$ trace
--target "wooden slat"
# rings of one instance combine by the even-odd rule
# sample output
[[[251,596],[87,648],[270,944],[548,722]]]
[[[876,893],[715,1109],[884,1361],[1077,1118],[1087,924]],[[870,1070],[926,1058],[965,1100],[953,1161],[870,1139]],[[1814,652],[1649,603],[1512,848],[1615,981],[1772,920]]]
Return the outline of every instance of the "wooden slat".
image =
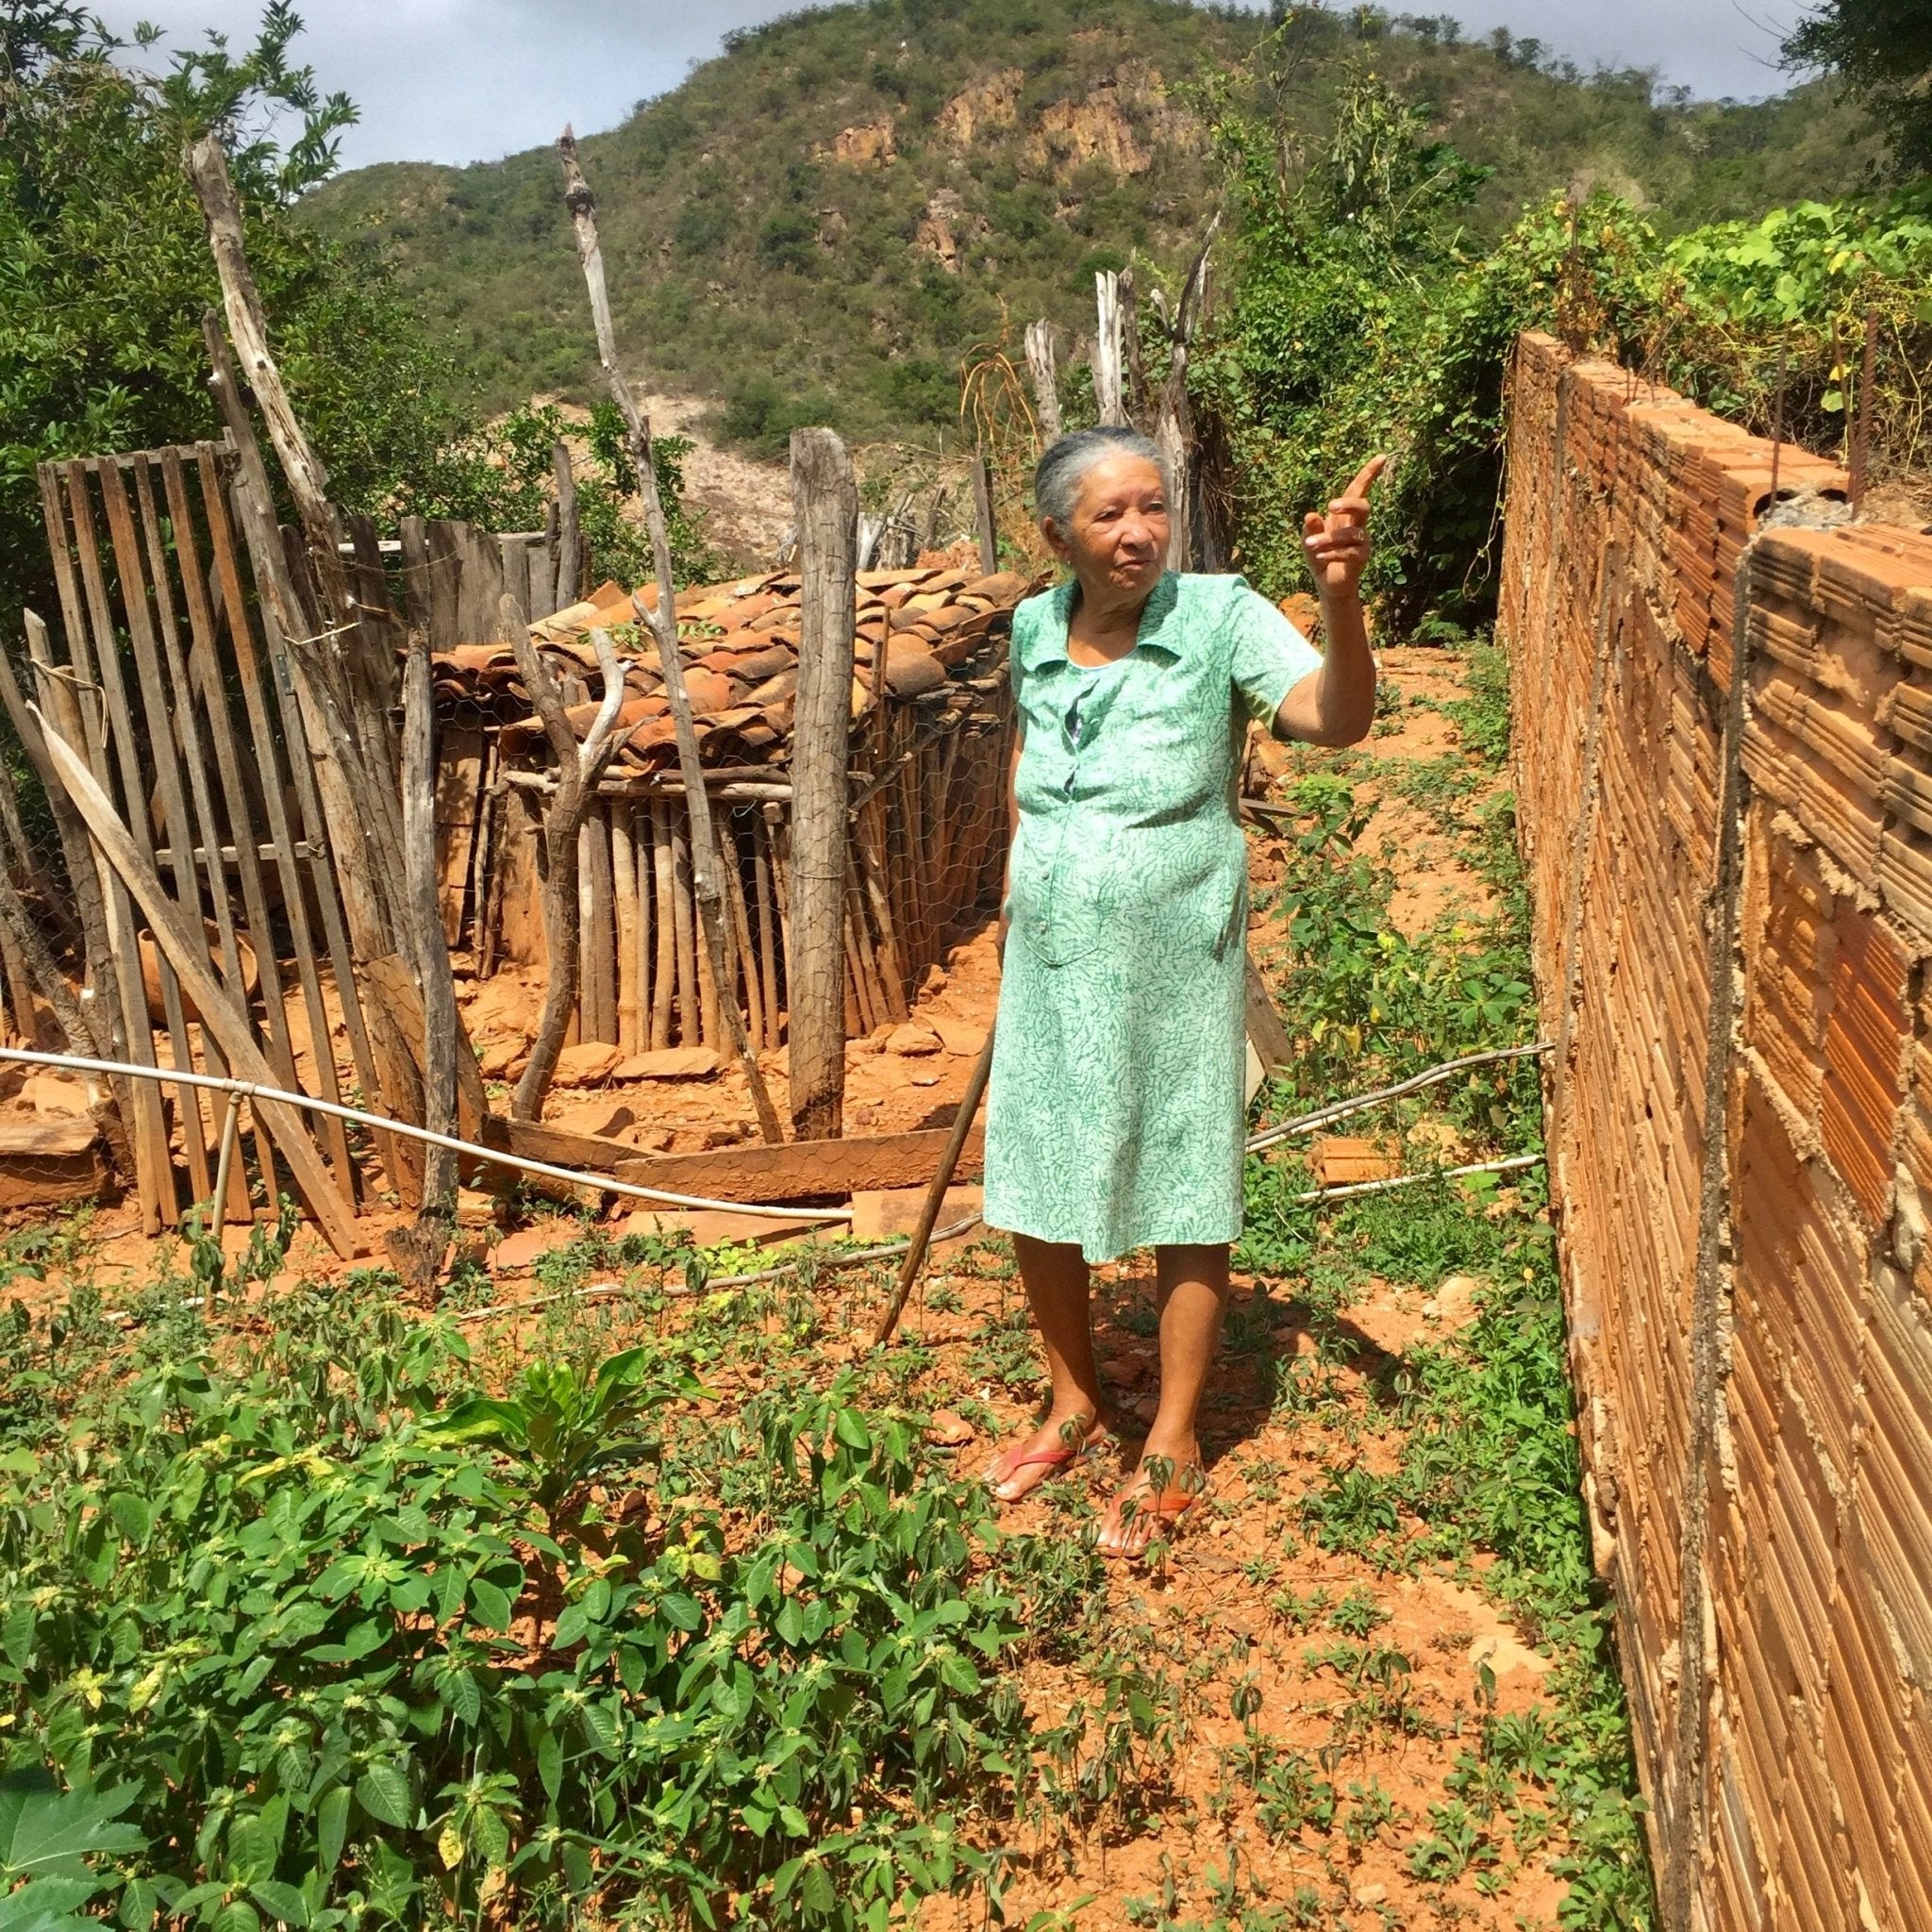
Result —
[[[277,1084],[273,1069],[256,1047],[245,1017],[238,1012],[206,959],[206,934],[192,928],[142,856],[105,791],[96,784],[80,758],[57,737],[50,734],[47,747],[65,787],[100,846],[143,910],[159,943],[242,1079],[268,1088]],[[351,1259],[360,1251],[353,1208],[336,1190],[300,1116],[286,1104],[256,1097],[249,1104],[268,1115],[272,1131],[306,1207],[340,1255]]]
[[[248,999],[225,869],[225,831],[216,812],[208,776],[210,755],[204,741],[196,693],[184,656],[173,591],[174,577],[179,576],[192,647],[213,657],[213,629],[176,450],[159,452],[163,491],[173,529],[175,569],[170,572],[168,549],[159,527],[149,458],[137,458],[134,473],[159,617],[159,633],[171,698],[169,715],[180,744],[202,848],[188,865],[206,863],[224,974],[244,1009]],[[234,852],[243,881],[243,906],[254,930],[249,946],[261,974],[263,950],[271,944],[265,906],[248,898],[247,879],[256,880],[255,901],[261,901],[258,847],[245,840]],[[239,1161],[231,1167],[228,1214],[235,1220],[247,1220],[250,1211],[245,1174]],[[212,1073],[227,1071],[218,1042],[204,1028],[204,1046]],[[273,1172],[266,1136],[258,1141],[258,1163],[264,1175]],[[179,891],[182,869],[176,839],[171,859]]]
[[[311,1039],[319,1098],[338,1103],[341,1097],[333,1055],[332,1037],[321,991],[301,867],[295,854],[296,838],[289,818],[281,769],[262,686],[274,686],[285,728],[293,702],[259,661],[217,486],[209,494],[214,467],[210,451],[203,459],[204,505],[226,611],[229,644],[237,669],[258,777],[257,793],[263,801],[292,941],[296,971]],[[324,1137],[348,1199],[355,1200],[356,1171],[340,1124]],[[349,1019],[357,998],[344,943],[338,972],[338,994],[353,1041],[360,1018]],[[269,1017],[273,1030],[282,1000],[273,944],[261,950],[264,992],[277,983]],[[298,737],[287,748],[299,808],[305,797],[304,779],[312,780]],[[325,912],[333,902],[332,884],[324,886],[326,864],[310,867]],[[319,809],[304,828],[312,846],[325,842]],[[274,662],[274,618],[264,605],[261,614]],[[372,1063],[367,1086],[380,1108],[384,1098]],[[212,712],[217,705],[213,677],[203,691]],[[290,1086],[296,1085],[291,1040],[289,1044]],[[206,667],[218,679],[219,663]],[[286,1015],[279,1023],[287,1038]]]
[[[672,908],[675,932],[678,1033],[679,1044],[694,1045],[702,1042],[697,974],[694,919],[687,849],[688,821],[680,808],[667,812],[672,867]]]
[[[615,1176],[637,1185],[721,1199],[782,1203],[841,1197],[861,1190],[916,1187],[931,1183],[950,1137],[949,1128],[875,1137],[793,1142],[779,1146],[750,1145],[681,1155],[619,1159]],[[969,1179],[982,1170],[985,1128],[976,1125],[967,1140],[958,1171],[958,1178]]]
[[[105,458],[97,467],[124,615],[133,654],[143,726],[134,750],[137,760],[143,743],[154,766],[165,823],[178,860],[175,866],[176,896],[196,928],[204,930],[200,887],[192,858],[193,840],[161,671],[146,579],[124,474],[118,459]],[[208,1124],[199,1091],[187,1087],[176,1093],[176,1113],[194,1202],[211,1201],[213,1171],[208,1158]],[[170,975],[161,960],[164,1002],[175,1067],[198,1072],[189,1026],[177,986],[172,1003],[166,998]],[[148,817],[148,791],[141,786],[139,808],[145,824]],[[151,839],[143,855],[154,863]]]
[[[69,610],[66,598],[74,580],[70,570],[62,585],[63,618],[73,671],[87,698],[60,679],[57,666],[45,665],[46,681],[62,685],[59,694],[46,691],[50,758],[52,735],[79,731],[62,741],[84,746],[91,774],[104,790],[112,786],[101,697],[104,688],[88,638],[87,609],[108,632],[108,650],[114,649],[95,558],[92,578],[86,576],[90,551],[80,543],[78,527],[70,530],[66,516],[73,500],[73,477],[50,464],[42,470],[51,549],[64,558],[72,543],[80,557],[88,598]],[[124,883],[108,866],[100,865],[129,1060],[144,1067],[157,1065],[131,901]],[[137,1190],[147,1232],[175,1224],[176,1206],[171,1156],[160,1094],[149,1081],[136,1080],[131,1103],[138,1118],[129,1132],[137,1165]],[[86,509],[85,480],[81,472],[81,508]],[[66,486],[66,506],[61,503],[60,485]]]
[[[743,991],[743,1005],[749,1039],[755,1053],[766,1044],[764,1005],[742,877],[741,852],[733,827],[734,812],[724,808],[714,819],[722,847],[721,863],[733,955]]]

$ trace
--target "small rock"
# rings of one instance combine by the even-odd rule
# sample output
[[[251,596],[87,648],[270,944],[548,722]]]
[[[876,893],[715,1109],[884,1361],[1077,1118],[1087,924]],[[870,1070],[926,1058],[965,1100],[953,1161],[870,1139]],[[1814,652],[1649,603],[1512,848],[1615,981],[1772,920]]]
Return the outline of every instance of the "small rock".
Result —
[[[28,1076],[22,1089],[22,1097],[31,1105],[38,1115],[52,1117],[87,1117],[90,1112],[87,1090],[79,1080],[50,1073],[40,1073]]]
[[[527,1045],[522,1039],[504,1038],[491,1041],[484,1046],[478,1057],[479,1073],[485,1080],[501,1080],[509,1077],[519,1063],[527,1062]]]
[[[706,1150],[727,1147],[739,1144],[751,1138],[751,1130],[741,1123],[708,1126],[702,1131],[701,1147]]]
[[[956,1057],[976,1058],[984,1047],[987,1029],[982,1025],[974,1024],[952,1016],[936,1014],[929,1017],[931,1024],[938,1034],[946,1053]]]
[[[557,1085],[567,1087],[581,1087],[600,1084],[608,1078],[623,1058],[621,1048],[609,1042],[585,1042],[563,1050],[558,1057],[555,1077]]]
[[[615,1068],[614,1077],[622,1080],[641,1079],[661,1079],[674,1080],[708,1078],[719,1073],[724,1063],[722,1056],[711,1047],[696,1046],[660,1049],[624,1058]]]
[[[922,982],[921,996],[931,996],[944,991],[948,984],[948,974],[942,967],[935,963],[929,967]]]
[[[560,1110],[549,1124],[564,1131],[602,1139],[616,1137],[632,1124],[636,1115],[629,1106],[608,1101],[593,1101]]]
[[[886,1050],[900,1057],[920,1057],[938,1053],[942,1049],[940,1036],[929,1027],[913,1022],[908,1022],[894,1028],[886,1041]]]
[[[1157,1395],[1150,1395],[1141,1399],[1130,1406],[1130,1411],[1141,1423],[1151,1425],[1158,1414],[1158,1399]]]
[[[934,1413],[925,1433],[925,1440],[941,1447],[960,1447],[974,1441],[976,1433],[971,1424],[954,1410],[942,1408]]]
[[[458,1191],[457,1224],[459,1228],[473,1229],[486,1227],[495,1223],[502,1204],[498,1196],[485,1191],[465,1189]]]
[[[941,1076],[935,1074],[923,1074],[909,1076],[909,1085],[920,1088],[930,1088],[939,1084]]]
[[[582,1231],[575,1223],[557,1221],[513,1234],[496,1246],[491,1257],[491,1271],[498,1274],[530,1268],[545,1255],[571,1244]]]

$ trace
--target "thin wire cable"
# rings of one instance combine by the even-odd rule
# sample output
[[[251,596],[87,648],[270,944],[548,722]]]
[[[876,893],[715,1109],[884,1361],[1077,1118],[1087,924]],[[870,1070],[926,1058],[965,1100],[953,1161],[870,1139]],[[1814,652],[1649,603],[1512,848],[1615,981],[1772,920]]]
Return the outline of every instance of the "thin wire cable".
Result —
[[[851,1221],[851,1209],[817,1209],[726,1201],[664,1191],[538,1160],[305,1094],[176,1068],[158,1068],[23,1049],[0,1048],[0,1060],[145,1078],[163,1084],[173,1082],[283,1104],[361,1124],[472,1157],[487,1163],[658,1204],[757,1217],[772,1217],[833,1224]]]
[[[1539,1153],[1446,1169],[1427,1171],[1305,1191],[1292,1197],[1296,1205],[1310,1205],[1341,1198],[1377,1193],[1437,1180],[1444,1180],[1477,1174],[1513,1172],[1541,1164],[1546,1157]]]
[[[583,1290],[560,1291],[510,1304],[498,1304],[458,1313],[453,1318],[458,1324],[476,1322],[492,1316],[527,1312],[565,1299],[588,1300],[608,1298],[625,1292],[624,1283],[598,1283]],[[872,1249],[816,1257],[816,1273],[831,1272],[903,1255],[909,1245],[909,1239],[901,1239]],[[808,1264],[801,1260],[781,1263],[768,1270],[743,1274],[708,1278],[704,1285],[707,1292],[759,1284],[799,1272]],[[935,1232],[930,1240],[936,1243],[961,1237],[981,1224],[981,1216],[972,1215]],[[690,1289],[675,1287],[666,1282],[662,1291],[674,1294],[690,1293]]]
[[[1465,1070],[1549,1052],[1556,1042],[1545,1040],[1524,1045],[1464,1056],[1437,1066],[1396,1084],[1354,1098],[1326,1104],[1308,1113],[1258,1131],[1245,1141],[1245,1151],[1255,1152],[1370,1107],[1426,1088]]]

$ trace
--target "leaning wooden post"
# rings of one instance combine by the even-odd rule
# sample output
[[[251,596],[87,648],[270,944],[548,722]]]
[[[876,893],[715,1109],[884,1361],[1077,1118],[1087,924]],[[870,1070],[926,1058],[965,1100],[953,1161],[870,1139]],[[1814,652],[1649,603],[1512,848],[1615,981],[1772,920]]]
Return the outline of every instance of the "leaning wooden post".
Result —
[[[1051,322],[1041,318],[1028,325],[1025,333],[1025,352],[1041,441],[1046,445],[1058,441],[1063,432],[1058,391],[1058,374]]]
[[[634,598],[636,611],[657,639],[666,697],[674,722],[690,823],[692,883],[702,938],[718,989],[731,986],[723,941],[723,891],[718,871],[719,853],[678,644],[674,575],[667,525],[657,485],[651,433],[618,367],[613,325],[596,225],[594,199],[580,166],[573,131],[567,125],[558,143],[566,193],[591,309],[604,376],[626,428],[653,551],[656,578],[656,603]],[[745,1018],[734,996],[719,998],[765,1140],[775,1145],[784,1135],[748,1035]]]
[[[987,1087],[995,1048],[995,1032],[991,1028],[957,1112],[953,1126],[903,1261],[893,1295],[875,1330],[874,1345],[882,1346],[892,1338],[923,1265],[934,1228]]]
[[[841,1137],[844,1075],[844,928],[848,831],[847,769],[856,613],[857,482],[845,447],[829,428],[793,431],[791,449],[792,504],[802,582],[800,661],[792,739],[792,903],[787,967],[790,1012],[790,1099],[794,1135],[802,1141]]]
[[[973,479],[976,528],[981,568],[984,575],[991,575],[998,571],[997,535],[993,508],[990,464],[982,448],[975,451],[973,465]]]

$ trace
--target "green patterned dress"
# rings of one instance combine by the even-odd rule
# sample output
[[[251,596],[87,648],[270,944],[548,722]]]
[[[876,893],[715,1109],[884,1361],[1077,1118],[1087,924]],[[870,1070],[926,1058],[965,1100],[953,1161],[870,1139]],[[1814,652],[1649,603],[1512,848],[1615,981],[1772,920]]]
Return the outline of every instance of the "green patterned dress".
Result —
[[[1074,584],[1024,602],[1015,612],[1009,664],[1024,742],[1017,771],[1018,831],[1010,866],[1008,936],[988,1105],[984,1217],[992,1227],[1080,1247],[1095,1262],[1150,1244],[1230,1242],[1241,1233],[1246,852],[1235,805],[1246,718],[1271,720],[1290,689],[1322,661],[1310,644],[1241,577],[1167,573],[1150,596],[1131,652],[1095,670],[1073,664],[1066,650]]]

